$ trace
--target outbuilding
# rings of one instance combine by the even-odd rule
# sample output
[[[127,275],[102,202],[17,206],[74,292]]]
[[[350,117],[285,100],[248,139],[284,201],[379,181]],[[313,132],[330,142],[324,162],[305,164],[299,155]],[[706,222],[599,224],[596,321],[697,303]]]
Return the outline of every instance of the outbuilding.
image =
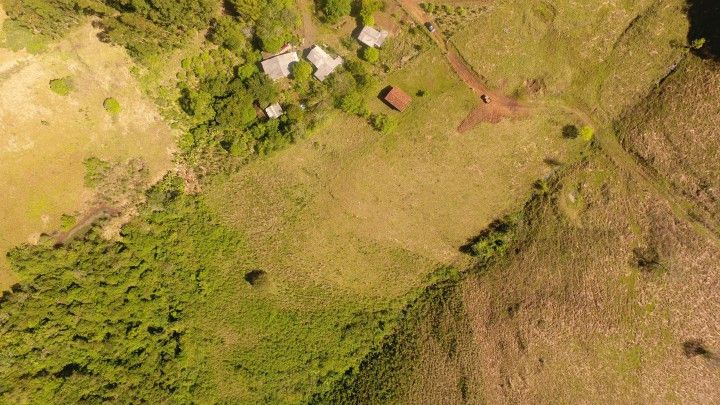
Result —
[[[389,35],[387,31],[382,30],[378,30],[373,27],[369,26],[365,26],[358,35],[358,40],[366,46],[380,48]]]
[[[381,98],[386,102],[394,108],[399,111],[404,111],[410,104],[412,100],[410,96],[403,91],[397,87],[393,87],[391,86],[385,90],[385,95]]]
[[[283,113],[282,107],[281,107],[279,103],[275,103],[268,106],[265,110],[266,115],[267,114],[268,118],[272,119],[279,118]]]
[[[296,52],[289,52],[275,56],[262,61],[261,63],[263,70],[271,79],[276,80],[290,75],[290,71],[291,65],[299,61],[299,58]]]
[[[340,57],[333,58],[319,46],[315,45],[310,51],[307,56],[307,58],[316,68],[314,75],[318,80],[322,81],[334,71],[339,66],[343,64],[343,59]]]

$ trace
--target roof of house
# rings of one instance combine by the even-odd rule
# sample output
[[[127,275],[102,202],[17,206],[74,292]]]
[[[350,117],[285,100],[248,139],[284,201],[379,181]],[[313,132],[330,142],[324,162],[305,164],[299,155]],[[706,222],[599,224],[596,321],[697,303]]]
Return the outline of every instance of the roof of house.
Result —
[[[322,81],[329,75],[339,66],[344,62],[340,56],[333,58],[320,47],[315,45],[308,54],[307,58],[316,68],[314,75],[318,80]]]
[[[262,61],[261,64],[264,72],[274,80],[284,77],[288,77],[290,74],[290,66],[294,63],[300,61],[296,52],[289,52],[275,56]]]
[[[368,46],[375,47],[381,47],[384,42],[389,35],[387,31],[382,30],[378,30],[373,27],[369,26],[365,26],[358,35],[358,40],[362,43]]]
[[[268,106],[265,110],[265,111],[268,117],[272,119],[280,117],[283,113],[283,111],[279,103],[275,103]]]
[[[408,107],[412,100],[410,96],[400,89],[396,87],[390,87],[389,91],[388,91],[383,99],[399,111],[403,111]]]

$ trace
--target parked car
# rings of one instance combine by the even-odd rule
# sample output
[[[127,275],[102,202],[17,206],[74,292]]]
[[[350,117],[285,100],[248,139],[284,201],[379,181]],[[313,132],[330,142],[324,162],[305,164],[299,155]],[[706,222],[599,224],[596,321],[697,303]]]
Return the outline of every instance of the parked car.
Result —
[[[480,97],[482,101],[486,104],[488,104],[492,101],[491,100],[490,96],[486,95],[487,94],[482,94]]]
[[[433,33],[437,30],[436,29],[432,23],[428,22],[424,24],[425,25],[429,32]]]

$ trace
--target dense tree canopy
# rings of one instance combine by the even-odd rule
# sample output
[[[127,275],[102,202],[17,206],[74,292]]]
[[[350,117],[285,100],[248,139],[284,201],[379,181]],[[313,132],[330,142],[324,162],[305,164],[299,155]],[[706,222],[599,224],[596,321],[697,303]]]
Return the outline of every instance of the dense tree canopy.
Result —
[[[10,256],[22,280],[22,288],[3,297],[0,314],[0,401],[21,402],[30,398],[36,403],[114,402],[157,403],[171,399],[176,402],[189,402],[198,379],[199,359],[195,358],[196,348],[185,346],[185,335],[191,331],[185,321],[188,308],[204,297],[204,280],[208,273],[215,271],[215,264],[239,243],[237,236],[217,225],[196,198],[183,196],[179,180],[170,178],[149,192],[150,203],[139,219],[123,229],[123,242],[107,241],[95,234],[64,249],[54,249],[49,245],[16,249]]]

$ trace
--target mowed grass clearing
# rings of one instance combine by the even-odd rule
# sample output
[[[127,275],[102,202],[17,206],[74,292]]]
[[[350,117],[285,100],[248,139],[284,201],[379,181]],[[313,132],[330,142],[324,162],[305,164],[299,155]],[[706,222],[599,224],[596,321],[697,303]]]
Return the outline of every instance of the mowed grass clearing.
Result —
[[[168,125],[163,122],[154,104],[143,95],[130,71],[132,63],[122,48],[102,43],[97,39],[95,30],[88,24],[58,43],[48,45],[46,51],[32,55],[25,50],[15,51],[0,47],[0,172],[0,288],[7,288],[13,281],[4,258],[8,249],[17,244],[34,240],[42,233],[50,233],[57,229],[62,213],[72,214],[82,210],[92,196],[83,183],[84,170],[83,159],[92,156],[111,161],[121,161],[134,157],[142,158],[148,166],[152,177],[156,178],[171,167],[174,136]],[[66,77],[72,82],[70,95],[63,96],[51,91],[50,80]],[[114,116],[104,111],[103,100],[112,96],[121,102],[122,112]]]
[[[422,88],[427,95],[415,98],[411,107],[403,113],[392,112],[380,100],[371,100],[371,110],[390,114],[400,122],[394,132],[384,136],[372,130],[364,120],[338,113],[307,139],[269,157],[250,163],[236,174],[219,180],[206,191],[206,202],[230,226],[245,234],[247,242],[215,291],[218,308],[197,315],[210,338],[223,342],[223,349],[208,353],[208,394],[227,401],[298,401],[318,386],[325,386],[348,367],[358,364],[369,348],[390,330],[389,326],[411,294],[425,284],[433,271],[446,265],[465,266],[469,260],[458,248],[496,218],[519,207],[531,191],[532,183],[552,171],[544,159],[566,160],[584,145],[578,140],[562,140],[561,127],[571,118],[553,108],[519,121],[482,126],[461,135],[455,129],[476,101],[472,92],[456,78],[440,53],[431,49],[387,80],[413,95]],[[242,278],[253,269],[266,272],[261,285],[252,286]]]

